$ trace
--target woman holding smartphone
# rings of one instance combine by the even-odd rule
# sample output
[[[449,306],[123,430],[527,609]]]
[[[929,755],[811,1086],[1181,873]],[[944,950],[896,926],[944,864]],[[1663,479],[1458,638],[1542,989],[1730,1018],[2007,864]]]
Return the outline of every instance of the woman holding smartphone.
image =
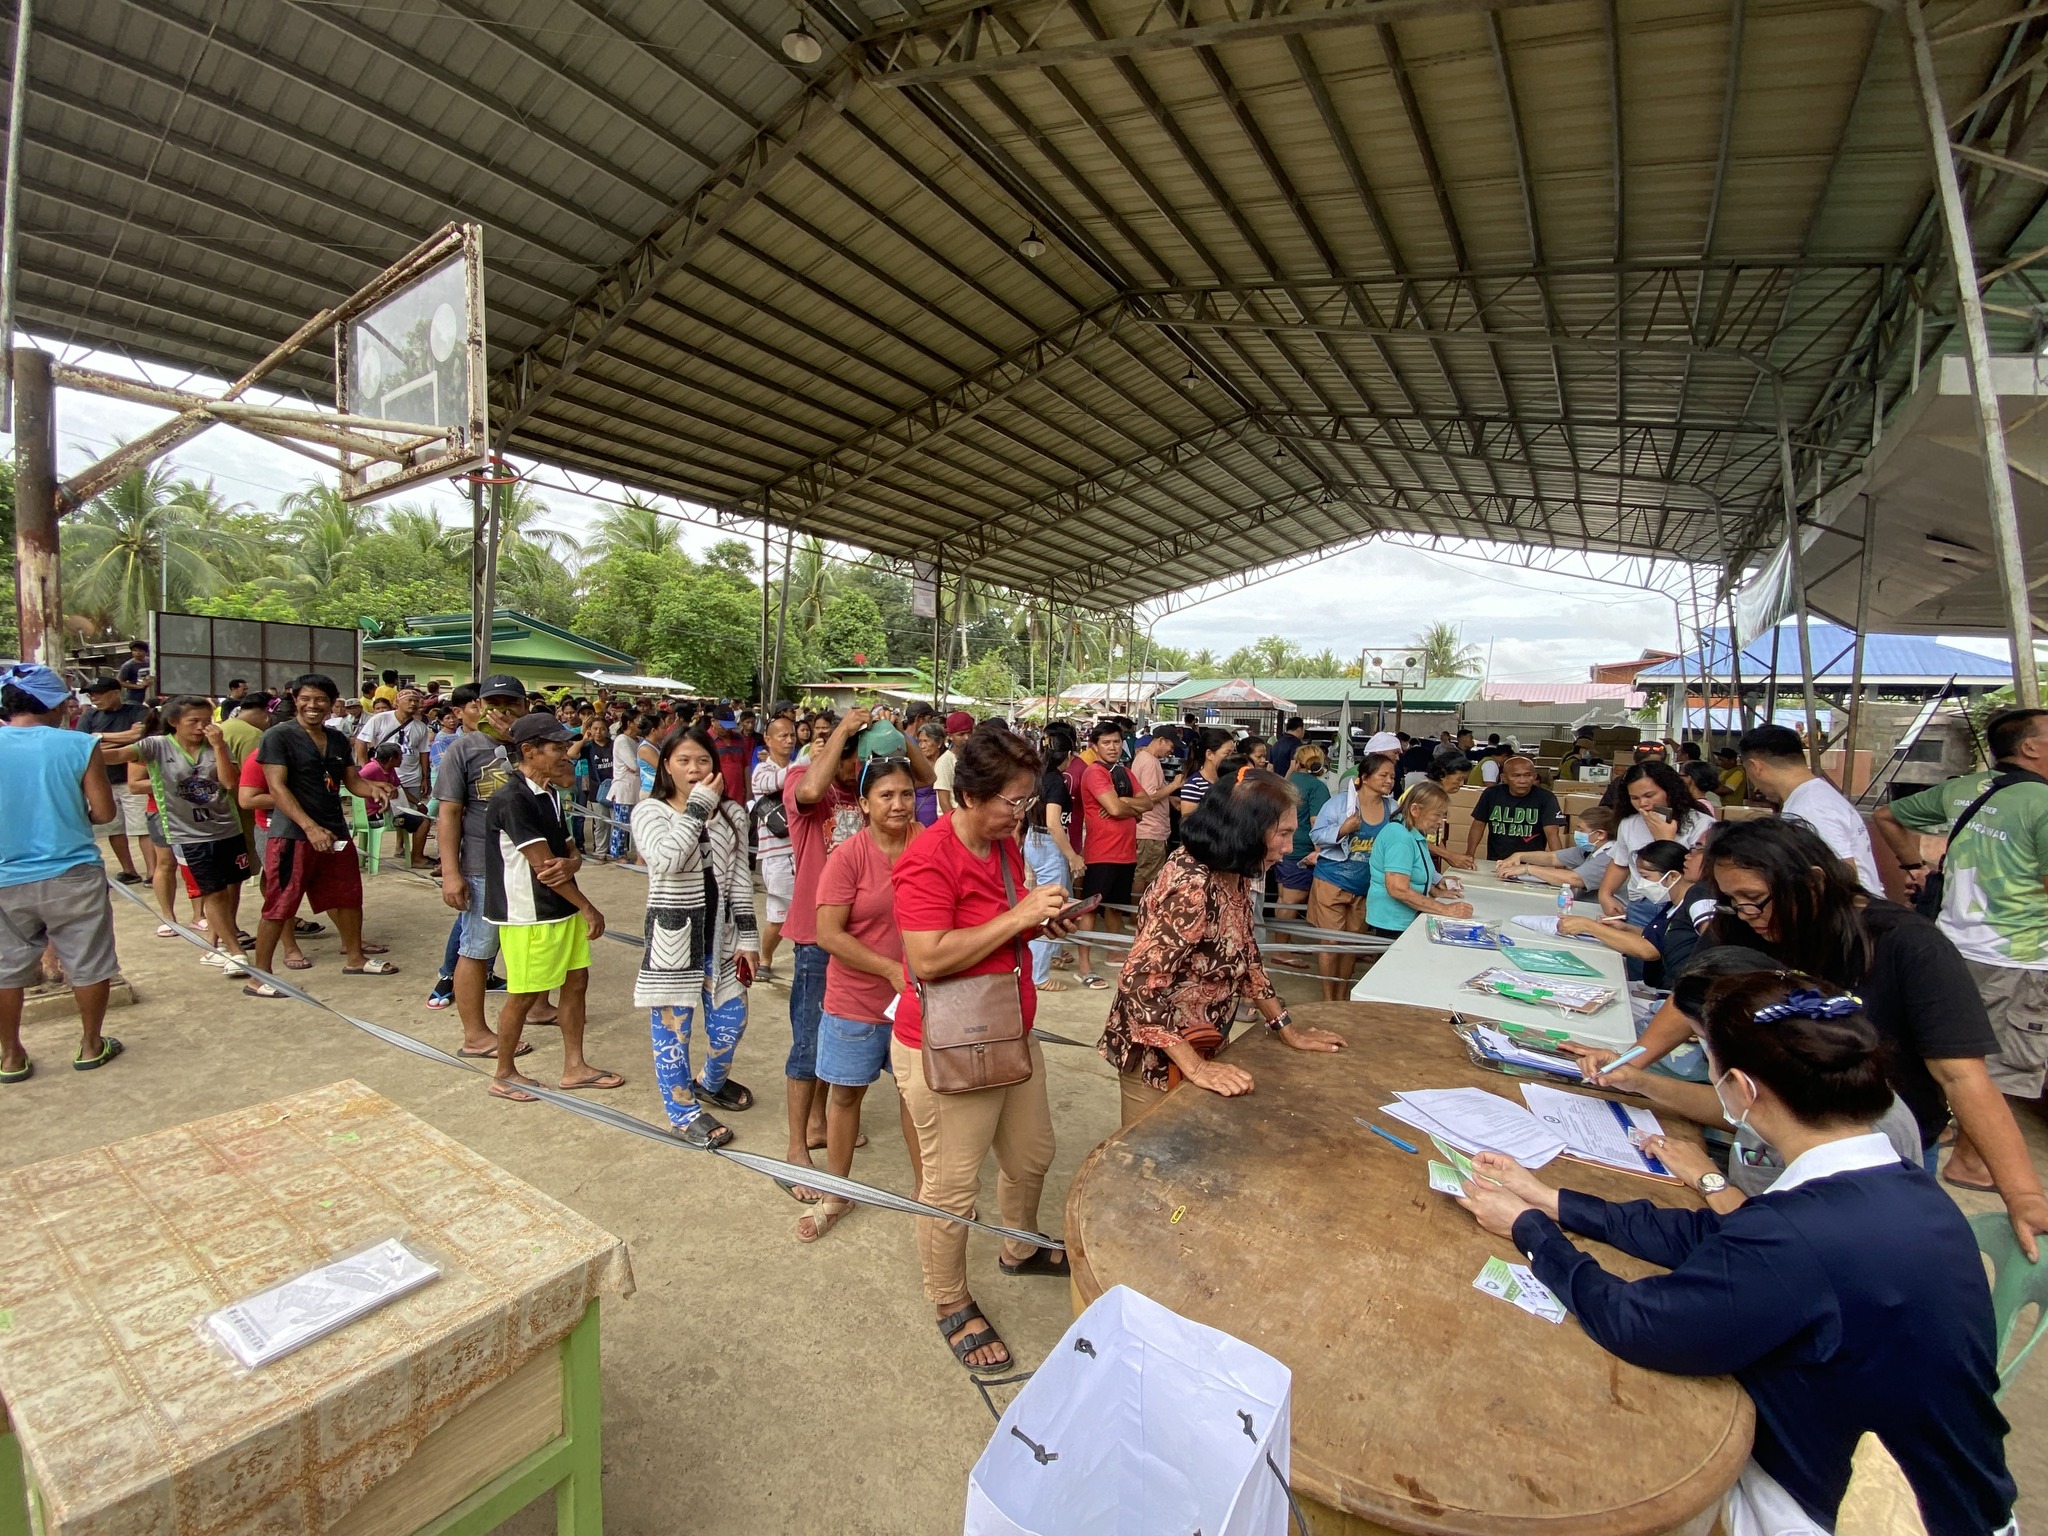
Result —
[[[1254,1080],[1244,1068],[1215,1060],[1240,998],[1253,1003],[1272,1031],[1297,1050],[1336,1051],[1346,1043],[1333,1032],[1295,1026],[1263,968],[1255,935],[1254,902],[1268,870],[1291,852],[1298,823],[1296,792],[1285,780],[1235,757],[1220,765],[1220,776],[1182,827],[1182,846],[1169,856],[1148,892],[1098,1050],[1118,1071],[1123,1125],[1131,1123],[1184,1080],[1225,1097],[1251,1092]]]
[[[709,1150],[732,1141],[732,1131],[703,1108],[703,1100],[730,1111],[745,1111],[755,1100],[750,1090],[727,1076],[747,1019],[746,988],[759,964],[752,875],[747,859],[745,812],[725,795],[714,742],[702,728],[677,726],[658,745],[651,794],[633,808],[632,840],[648,871],[643,958],[634,989],[634,1006],[649,1009],[655,1070],[673,1135],[690,1146]],[[691,1033],[700,1016],[706,1037],[702,1079],[691,1073]]]
[[[818,885],[817,937],[828,958],[816,1064],[817,1079],[828,1085],[826,1167],[832,1174],[848,1176],[858,1142],[861,1108],[867,1088],[888,1069],[894,1011],[902,980],[903,946],[896,922],[892,874],[899,856],[925,830],[916,819],[916,784],[907,758],[871,756],[862,766],[856,789],[865,826],[831,851]],[[853,1209],[853,1203],[827,1195],[798,1221],[796,1236],[804,1243],[814,1242]],[[916,1186],[922,1184],[917,1134],[901,1096],[898,1108]]]

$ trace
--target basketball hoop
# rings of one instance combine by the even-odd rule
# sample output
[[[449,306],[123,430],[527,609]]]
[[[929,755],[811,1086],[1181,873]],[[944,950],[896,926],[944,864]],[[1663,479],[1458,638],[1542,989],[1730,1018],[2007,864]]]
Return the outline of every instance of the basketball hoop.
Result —
[[[502,456],[494,455],[487,466],[451,477],[456,481],[485,486],[515,485],[522,482],[525,476],[509,471]]]

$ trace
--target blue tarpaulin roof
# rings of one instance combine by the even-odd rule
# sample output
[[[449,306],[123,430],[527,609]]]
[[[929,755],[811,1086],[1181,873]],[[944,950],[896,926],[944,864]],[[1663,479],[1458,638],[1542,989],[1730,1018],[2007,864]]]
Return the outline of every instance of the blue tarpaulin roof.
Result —
[[[1954,678],[1963,686],[1997,687],[2011,681],[2009,661],[1957,648],[1918,635],[1872,634],[1866,637],[1863,676],[1866,687],[1915,684],[1938,685]],[[1811,621],[1808,626],[1816,684],[1845,687],[1851,680],[1855,631],[1823,621]],[[1638,686],[1699,677],[1702,666],[1698,649],[1645,670],[1636,677]],[[1744,683],[1761,682],[1773,669],[1773,636],[1766,632],[1743,648],[1739,662]],[[1800,676],[1800,655],[1796,625],[1788,622],[1777,629],[1775,670],[1781,682]],[[1730,630],[1722,626],[1711,631],[1707,648],[1711,676],[1718,681],[1729,680]]]

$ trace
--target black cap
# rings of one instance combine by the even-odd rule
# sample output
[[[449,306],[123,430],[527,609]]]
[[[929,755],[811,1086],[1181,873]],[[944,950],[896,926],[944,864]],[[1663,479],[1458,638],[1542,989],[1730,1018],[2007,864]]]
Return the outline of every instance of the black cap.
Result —
[[[123,686],[118,679],[110,675],[101,675],[86,684],[84,690],[89,695],[121,690]]]
[[[508,674],[494,674],[485,679],[480,688],[480,698],[506,697],[527,698],[525,686],[518,678]]]
[[[572,739],[570,731],[550,712],[525,715],[512,725],[508,738],[516,746],[536,742],[558,741],[565,742]]]

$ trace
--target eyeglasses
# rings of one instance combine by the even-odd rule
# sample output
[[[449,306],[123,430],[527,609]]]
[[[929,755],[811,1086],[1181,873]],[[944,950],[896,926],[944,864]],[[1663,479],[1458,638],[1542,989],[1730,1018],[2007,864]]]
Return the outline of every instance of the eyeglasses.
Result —
[[[1019,799],[1000,794],[993,797],[1011,809],[1013,816],[1021,819],[1027,817],[1039,800],[1038,795],[1028,795]]]
[[[1716,911],[1730,914],[1747,920],[1761,916],[1772,904],[1773,898],[1767,895],[1761,902],[1740,901],[1731,898],[1722,900],[1716,903]]]

